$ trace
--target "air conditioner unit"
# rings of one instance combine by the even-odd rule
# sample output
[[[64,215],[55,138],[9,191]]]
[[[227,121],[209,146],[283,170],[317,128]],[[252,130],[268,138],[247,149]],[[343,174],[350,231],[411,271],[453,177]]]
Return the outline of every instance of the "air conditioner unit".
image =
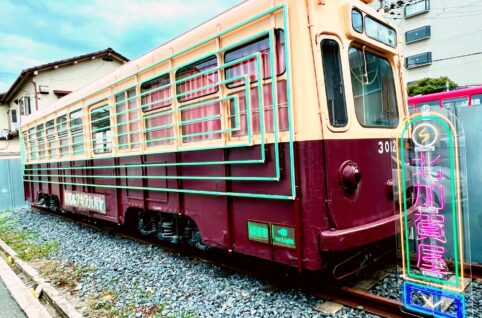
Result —
[[[49,86],[47,85],[39,85],[39,93],[42,94],[49,94]]]

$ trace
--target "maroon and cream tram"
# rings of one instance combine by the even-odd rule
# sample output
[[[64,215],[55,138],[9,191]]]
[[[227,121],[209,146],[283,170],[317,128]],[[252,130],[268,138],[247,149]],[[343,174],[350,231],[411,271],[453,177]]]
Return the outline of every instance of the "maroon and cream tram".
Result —
[[[394,147],[391,138],[401,128],[401,120],[406,114],[396,31],[386,23],[382,16],[361,0],[278,0],[266,1],[248,0],[121,67],[116,71],[65,97],[26,119],[21,128],[25,151],[25,191],[27,200],[55,211],[68,211],[120,224],[135,225],[140,232],[174,242],[187,242],[200,247],[215,247],[295,266],[302,270],[320,270],[326,266],[330,254],[352,255],[393,235],[398,216],[394,213],[391,158]]]

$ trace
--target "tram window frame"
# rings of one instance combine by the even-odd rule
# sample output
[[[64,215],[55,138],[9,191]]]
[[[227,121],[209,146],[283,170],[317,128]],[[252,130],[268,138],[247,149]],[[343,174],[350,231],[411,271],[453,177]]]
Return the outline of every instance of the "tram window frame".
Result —
[[[124,150],[129,149],[129,132],[128,123],[129,119],[127,114],[127,110],[126,91],[123,91],[115,95],[115,108],[116,116],[117,134],[116,139],[117,137],[117,146],[119,150]]]
[[[71,139],[72,155],[76,156],[84,153],[85,151],[84,146],[84,142],[83,144],[84,138],[82,109],[77,109],[69,113],[69,120],[70,126],[69,124]],[[79,113],[81,117],[74,117]]]
[[[189,74],[183,78],[183,73],[187,73],[193,69],[197,70],[201,73],[208,70],[218,68],[218,60],[216,55],[212,55],[194,62],[187,65],[177,70],[175,74],[176,86],[176,95],[183,94],[189,91],[182,91],[181,87],[181,83],[185,83],[187,81],[180,81],[195,74]],[[214,90],[195,97],[185,97],[191,94],[195,94],[203,91],[204,90],[209,90],[213,88],[208,89],[204,88],[195,93],[189,93],[182,96],[176,96],[177,101],[180,103],[185,103],[190,101],[208,96],[215,94],[219,92],[219,70],[213,70],[212,74],[213,73],[216,78],[215,79],[216,85]],[[201,76],[208,76],[209,72]],[[203,64],[207,64],[207,66],[202,66]],[[196,69],[199,67],[201,69]]]
[[[36,125],[36,138],[38,149],[38,160],[42,160],[46,159],[46,155],[45,138],[44,123],[39,123],[41,124]]]
[[[345,84],[343,74],[343,70],[340,45],[336,40],[330,38],[326,38],[321,41],[320,45],[322,62],[325,88],[325,92],[327,104],[326,105],[329,115],[329,122],[332,127],[337,128],[347,127],[348,123],[348,112],[346,100]],[[332,47],[337,52],[327,52],[324,48],[324,44],[329,44],[337,47]],[[339,92],[338,96],[334,96],[337,90],[334,81],[336,75],[340,83]],[[331,109],[329,103],[329,95],[333,95],[333,104]],[[338,114],[340,114],[344,117],[340,120],[336,120]],[[330,68],[331,70],[330,74],[326,73]],[[326,59],[331,56],[331,61]],[[337,66],[331,67],[333,65]]]
[[[111,113],[109,104],[106,104],[90,108],[89,114],[91,126],[92,146],[92,152],[95,154],[107,154],[112,152],[113,144],[112,127],[111,118],[110,120]],[[100,113],[103,109],[107,110],[106,115],[95,119],[95,113],[98,112]],[[95,135],[99,133],[103,133],[100,140],[102,141],[98,142],[99,138]],[[97,127],[98,123],[103,123],[100,129],[104,129],[106,130],[101,130]],[[102,118],[102,120],[95,122],[93,122],[97,120]],[[102,149],[98,149],[100,145]],[[110,142],[108,141],[110,136]]]
[[[265,35],[236,47],[226,51],[223,56],[224,64],[231,62],[254,53],[261,53],[264,51],[258,50],[246,51],[242,51],[251,46],[256,47],[255,44],[259,47],[265,42],[268,42],[268,49],[265,50],[269,53],[269,35]],[[275,46],[276,50],[275,54],[277,63],[276,68],[276,77],[283,76],[286,72],[285,40],[285,29],[278,28],[274,30],[275,34]],[[244,81],[241,80],[225,84],[228,89],[236,88],[244,85]],[[229,70],[235,68],[236,64],[224,69],[224,76],[226,80],[228,80],[233,77],[229,74]],[[272,75],[268,74],[269,75],[263,76],[263,80],[271,79]],[[249,82],[254,84],[258,79],[254,76],[249,75],[254,78]],[[278,65],[281,55],[284,62],[282,65]],[[241,55],[237,56],[234,54],[241,51]],[[230,57],[231,53],[235,58]],[[262,59],[262,69],[264,62]],[[268,70],[271,71],[271,66]],[[268,58],[270,58],[269,54]]]
[[[348,54],[350,73],[351,74],[350,79],[352,86],[352,93],[355,110],[355,115],[361,127],[368,128],[393,129],[398,127],[401,119],[400,116],[400,111],[397,100],[398,97],[397,90],[395,83],[395,69],[391,62],[383,55],[371,50],[366,49],[362,46],[358,45],[351,45],[348,49]],[[385,61],[389,71],[384,75],[388,75],[391,77],[386,79],[387,89],[391,90],[394,94],[387,93],[387,98],[392,98],[390,105],[388,105],[392,108],[389,112],[394,114],[393,124],[386,124],[382,125],[374,124],[367,124],[366,118],[366,109],[367,103],[363,102],[363,120],[359,117],[360,112],[357,108],[356,97],[365,96],[379,90],[383,94],[383,84],[379,78],[380,85],[379,89],[375,89],[371,90],[362,88],[363,95],[356,95],[356,87],[354,84],[354,80],[358,79],[353,76],[357,76],[353,70],[352,60],[350,58],[350,52],[355,49],[363,54],[364,68],[367,69],[369,65],[367,65],[368,61],[368,55],[372,56],[378,59],[377,61]],[[386,106],[381,103],[382,110]],[[375,82],[373,81],[366,86],[373,84]],[[380,121],[384,119],[382,118],[377,120]],[[377,71],[377,77],[379,76]],[[365,83],[361,84],[365,86]]]
[[[35,127],[31,127],[33,128],[28,129],[28,134],[27,132],[28,137],[28,141],[30,145],[30,159],[32,160],[36,160],[38,156],[37,155],[36,135]]]
[[[115,95],[115,112],[117,128],[117,147],[120,151],[139,148],[140,147],[139,136],[136,141],[132,141],[132,137],[136,134],[140,135],[139,126],[139,118],[137,102],[137,95],[136,88],[134,87],[123,91]],[[135,126],[134,130],[131,129]]]
[[[59,115],[56,119],[57,133],[59,145],[58,147],[59,151],[59,156],[61,157],[65,156],[69,154],[69,145],[68,145],[70,142],[68,136],[68,125],[67,114]],[[68,151],[62,151],[66,149]]]
[[[57,149],[55,135],[56,131],[55,126],[55,119],[51,119],[46,122],[46,132],[47,146],[48,150],[47,151],[48,155],[50,158],[55,157],[57,157]]]
[[[165,108],[170,107],[172,104],[173,97],[171,95],[171,88],[170,73],[166,73],[146,81],[140,84],[141,102],[141,108],[143,113],[146,113]],[[144,95],[143,94],[147,91],[151,90],[157,87],[161,87],[166,85],[169,85],[167,90],[169,93],[170,102],[168,104],[164,104],[165,102],[156,103],[146,107],[144,106],[145,102],[145,99],[153,93],[157,92],[157,91]],[[152,87],[148,87],[148,86],[156,84],[157,82],[161,82],[160,86]],[[168,82],[163,83],[166,79]]]

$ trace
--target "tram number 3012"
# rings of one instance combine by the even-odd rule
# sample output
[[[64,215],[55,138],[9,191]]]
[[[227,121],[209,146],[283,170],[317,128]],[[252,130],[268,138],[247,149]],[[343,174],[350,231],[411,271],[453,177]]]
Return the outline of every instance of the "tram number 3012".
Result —
[[[396,141],[394,140],[390,141],[379,141],[378,144],[378,152],[379,154],[388,153],[392,153],[396,152]]]

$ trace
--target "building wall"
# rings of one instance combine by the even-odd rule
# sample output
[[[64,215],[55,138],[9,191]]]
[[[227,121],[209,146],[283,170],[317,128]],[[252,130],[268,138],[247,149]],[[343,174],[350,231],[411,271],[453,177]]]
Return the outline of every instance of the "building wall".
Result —
[[[9,105],[1,104],[0,105],[0,136],[2,136],[2,131],[5,130],[9,130],[9,120],[10,122],[8,115]],[[1,149],[1,145],[0,147]]]
[[[6,157],[18,157],[20,153],[20,145],[19,138],[13,138],[15,139],[7,140],[0,140],[0,160],[5,158]]]
[[[396,10],[396,19],[389,19],[399,30],[400,34],[402,54],[406,57],[427,52],[432,52],[432,64],[405,70],[405,78],[408,83],[426,77],[434,77],[447,76],[461,86],[482,84],[482,73],[476,70],[482,70],[482,41],[480,40],[481,26],[480,14],[474,14],[480,11],[480,4],[472,2],[447,0],[429,0],[429,11],[409,18],[404,18],[404,8]],[[409,44],[405,44],[405,32],[427,25],[431,26],[431,38]],[[372,6],[379,7],[379,3],[375,1]],[[478,53],[478,54],[462,57],[464,55],[468,55]],[[387,14],[387,19],[391,16]]]
[[[115,60],[111,62],[105,61],[102,58],[81,62],[77,64],[61,67],[55,69],[44,71],[39,71],[38,74],[31,77],[20,87],[15,95],[11,100],[8,108],[17,110],[20,114],[19,105],[14,102],[20,99],[24,96],[29,96],[30,98],[32,113],[43,109],[58,100],[60,98],[52,92],[56,90],[73,91],[86,85],[96,79],[112,72],[122,64]],[[49,94],[44,94],[39,93],[39,85],[44,85],[48,86]],[[35,82],[37,89],[37,106],[35,100],[35,86],[31,81]],[[20,120],[24,120],[27,116],[21,116]]]
[[[79,63],[44,71],[39,71],[38,74],[30,76],[19,88],[8,104],[0,105],[0,137],[2,129],[11,130],[17,130],[22,121],[26,119],[26,115],[20,117],[20,106],[18,102],[23,96],[30,96],[31,112],[40,111],[58,100],[58,96],[54,94],[53,90],[74,91],[103,76],[112,72],[123,64],[116,60],[110,62],[102,60],[102,58],[97,58],[92,60],[80,62]],[[18,154],[20,149],[18,139],[9,140],[8,144],[5,140],[0,140],[0,157],[14,153]],[[39,94],[39,85],[44,85],[48,86],[49,94]],[[11,110],[17,110],[17,124],[11,122]],[[36,106],[35,97],[35,87],[32,82],[36,83],[38,107]]]

